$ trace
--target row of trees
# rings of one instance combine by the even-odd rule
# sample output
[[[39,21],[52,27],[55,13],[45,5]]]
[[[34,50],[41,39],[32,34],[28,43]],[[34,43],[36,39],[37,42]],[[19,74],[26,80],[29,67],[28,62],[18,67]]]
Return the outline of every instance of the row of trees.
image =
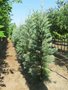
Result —
[[[20,26],[19,30],[14,33],[13,32],[13,37],[14,43],[20,60],[21,58],[22,62],[22,63],[24,67],[31,76],[41,78],[39,79],[48,78],[48,74],[49,70],[48,68],[48,64],[51,60],[49,58],[50,55],[54,53],[52,48],[51,47],[52,44],[51,43],[52,38],[51,35],[52,34],[53,37],[59,37],[63,35],[67,35],[68,31],[68,8],[67,10],[68,6],[68,3],[64,2],[65,1],[60,1],[58,0],[57,5],[58,3],[58,8],[54,9],[50,9],[46,16],[45,12],[41,13],[43,12],[37,12],[33,13],[33,15],[27,19],[27,22],[26,20],[25,25]],[[11,33],[12,35],[12,30],[14,25],[10,23],[11,21],[11,17],[10,19],[12,7],[12,3],[16,2],[20,2],[22,0],[0,0],[0,35],[1,39],[3,37],[8,37]],[[50,21],[51,24],[49,24],[49,22]],[[50,26],[50,30],[49,32],[49,28]],[[49,19],[49,21],[47,20]],[[51,31],[51,34],[50,33]]]
[[[49,63],[54,59],[50,57],[52,56],[51,55],[56,51],[54,50],[56,49],[52,48],[52,42],[51,44],[52,38],[57,38],[61,37],[65,35],[67,35],[68,31],[68,3],[67,3],[63,1],[58,0],[57,3],[58,7],[54,9],[49,9],[49,11],[47,13],[43,12],[38,12],[38,11],[33,13],[25,22],[25,24],[20,26],[20,27],[13,31],[12,40],[13,38],[14,45],[15,45],[19,61],[20,59],[21,61],[21,62],[26,72],[30,74],[29,75],[33,78],[37,78],[42,80],[47,79],[48,79],[49,73],[49,66],[48,68]]]
[[[11,20],[10,16],[11,18],[12,5],[14,2],[18,2],[21,0],[0,0],[0,58],[4,58],[4,57],[6,53],[7,43],[7,39],[12,33],[13,28],[11,28],[15,25],[13,24],[11,24]]]
[[[0,3],[0,35],[1,37],[9,35],[8,34],[9,25],[10,21],[10,17],[11,7],[8,0],[1,0]]]
[[[51,24],[50,29],[52,36],[54,36],[56,38],[61,38],[59,37],[63,38],[61,37],[65,36],[63,37],[68,36],[68,4],[67,0],[66,2],[63,0],[62,1],[58,0],[57,3],[57,8],[53,9],[49,9],[48,14],[47,12],[49,20]]]
[[[57,36],[58,37],[62,35],[66,35],[68,32],[68,4],[67,0],[57,0],[57,8],[53,9],[49,9],[48,14],[47,12],[49,20],[52,25],[50,26],[50,30],[52,34],[52,35],[56,37]],[[11,25],[12,27],[11,21],[11,17],[10,19],[12,8],[12,4],[15,2],[20,2],[23,0],[0,0],[0,37],[4,37],[7,36],[8,37],[9,36],[11,31],[9,30],[11,30],[10,27]]]
[[[12,4],[15,2],[20,2],[22,0],[0,0],[0,35],[1,39],[3,37],[8,37],[10,32],[11,18],[10,19],[12,8]]]
[[[52,47],[52,42],[51,44],[52,38],[53,35],[53,37],[58,37],[64,35],[66,35],[68,32],[68,8],[67,10],[68,6],[68,3],[63,2],[58,0],[58,8],[54,9],[50,9],[49,12],[48,11],[46,15],[45,12],[38,12],[38,11],[33,13],[25,22],[25,24],[20,26],[19,28],[13,31],[13,34],[12,36],[14,44],[15,44],[16,49],[18,56],[18,58],[23,62],[21,62],[24,68],[30,75],[30,76],[35,77],[39,79],[48,79],[49,73],[48,63],[51,62],[51,58],[50,57],[54,52],[55,51]],[[12,34],[12,33],[11,29],[12,30],[13,24],[12,27],[10,21],[11,21],[10,14],[11,16],[12,4],[12,3],[21,1],[19,0],[0,0],[0,37],[7,37],[11,34]],[[12,28],[9,27],[11,26],[11,27]],[[52,35],[51,37],[51,33]]]

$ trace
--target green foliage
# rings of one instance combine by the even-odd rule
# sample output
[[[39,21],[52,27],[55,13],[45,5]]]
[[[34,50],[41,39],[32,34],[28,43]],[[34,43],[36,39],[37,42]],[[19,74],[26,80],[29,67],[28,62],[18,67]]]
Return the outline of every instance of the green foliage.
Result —
[[[51,24],[50,29],[52,36],[56,37],[54,38],[67,34],[68,32],[68,3],[62,2],[64,1],[60,2],[60,0],[58,0],[59,2],[58,3],[59,7],[55,9],[50,9],[48,13],[47,12],[49,20]]]
[[[5,36],[3,31],[1,31],[1,28],[5,27],[2,25],[0,25],[0,38],[6,37]]]
[[[16,28],[16,24],[15,23],[11,23],[9,26],[9,37],[11,40],[13,30]]]
[[[3,31],[0,31],[0,38],[6,37],[5,36]]]
[[[11,18],[10,17],[12,8],[12,4],[15,2],[21,2],[21,0],[0,0],[0,25],[2,25],[4,27],[0,28],[2,29],[0,30],[4,32],[0,32],[1,33],[0,37],[3,33],[7,38],[9,36],[11,31],[10,32],[11,28],[10,30],[11,26],[10,28]],[[2,26],[0,26],[0,27],[1,27]]]
[[[4,27],[0,29],[3,31],[4,31],[5,36],[8,36],[9,29],[10,17],[10,13],[12,8],[10,4],[9,0],[2,0],[2,2],[0,2],[0,25],[3,25]]]
[[[12,39],[13,37],[13,41],[15,45],[18,56],[19,59],[22,60],[22,64],[23,64],[25,70],[27,70],[27,71],[33,78],[44,79],[48,79],[49,74],[48,63],[52,61],[49,57],[54,53],[53,49],[51,48],[52,44],[51,42],[52,38],[50,33],[49,31],[49,27],[50,25],[47,17],[45,13],[40,12],[36,11],[38,12],[35,12],[29,17],[28,18],[25,22],[25,24],[20,26],[18,29],[19,30],[14,30],[13,32]]]
[[[0,25],[0,29],[4,27],[3,25]]]
[[[59,8],[64,5],[64,0],[57,0],[57,2],[58,8]]]
[[[12,2],[16,2],[17,3],[22,2],[22,0],[12,0]]]

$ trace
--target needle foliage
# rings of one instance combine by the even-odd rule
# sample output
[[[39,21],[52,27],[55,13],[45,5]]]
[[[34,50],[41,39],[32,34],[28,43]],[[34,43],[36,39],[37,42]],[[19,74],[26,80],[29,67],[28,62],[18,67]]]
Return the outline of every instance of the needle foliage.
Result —
[[[30,74],[32,78],[36,78],[40,80],[48,79],[49,75],[49,70],[48,65],[52,60],[51,61],[50,57],[54,52],[53,48],[51,47],[52,45],[51,41],[52,39],[49,29],[50,25],[46,14],[44,13],[46,12],[39,12],[37,11],[35,12],[30,16],[28,18],[25,22],[26,23],[22,25],[17,29],[19,30],[14,30],[13,32],[12,39],[13,37],[13,41],[15,45],[18,56],[18,57],[22,62],[22,66],[23,64],[24,68],[27,72],[28,73]]]

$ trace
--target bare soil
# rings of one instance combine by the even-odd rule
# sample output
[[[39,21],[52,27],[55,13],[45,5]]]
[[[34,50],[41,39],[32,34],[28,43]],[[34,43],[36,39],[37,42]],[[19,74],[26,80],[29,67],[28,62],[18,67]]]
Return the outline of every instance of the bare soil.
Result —
[[[17,59],[15,50],[11,41],[9,39],[8,42],[6,54],[6,59],[5,57],[4,62],[2,66],[0,66],[0,68],[4,69],[0,71],[0,90],[68,90],[68,71],[65,65],[60,66],[57,62],[54,61],[54,62],[49,65],[51,73],[50,74],[49,81],[46,82],[46,81],[38,83],[30,83],[24,74],[25,73],[21,73],[20,71],[21,67]]]
[[[19,70],[20,66],[20,65],[17,60],[16,55],[16,53],[12,43],[10,42],[12,41],[8,41],[7,50],[6,55],[6,59],[4,60],[6,64],[7,62],[7,66],[5,68],[5,72],[1,74],[2,79],[3,78],[2,82],[0,82],[0,90],[29,90],[27,85],[26,82],[25,78],[24,77]]]

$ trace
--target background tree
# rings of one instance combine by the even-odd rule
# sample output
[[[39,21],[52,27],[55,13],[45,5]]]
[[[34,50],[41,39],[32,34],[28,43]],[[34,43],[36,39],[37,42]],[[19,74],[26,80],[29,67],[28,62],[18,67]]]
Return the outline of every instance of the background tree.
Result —
[[[0,58],[5,54],[7,46],[7,39],[11,33],[12,32],[11,29],[10,24],[11,26],[11,17],[10,19],[12,8],[12,4],[15,2],[13,1],[18,2],[22,0],[0,0]]]
[[[59,7],[55,9],[49,9],[49,10],[48,14],[47,12],[49,20],[50,21],[52,25],[50,26],[50,30],[53,36],[58,37],[63,36],[61,35],[66,35],[68,32],[68,8],[67,10],[68,6],[68,3],[66,2],[59,2],[58,5],[59,3]],[[59,0],[59,1],[60,1],[61,0]]]
[[[11,21],[11,17],[10,19],[12,8],[12,3],[15,2],[21,2],[21,0],[0,0],[0,25],[4,26],[2,27],[0,33],[3,33],[7,38],[9,34],[9,29]]]

